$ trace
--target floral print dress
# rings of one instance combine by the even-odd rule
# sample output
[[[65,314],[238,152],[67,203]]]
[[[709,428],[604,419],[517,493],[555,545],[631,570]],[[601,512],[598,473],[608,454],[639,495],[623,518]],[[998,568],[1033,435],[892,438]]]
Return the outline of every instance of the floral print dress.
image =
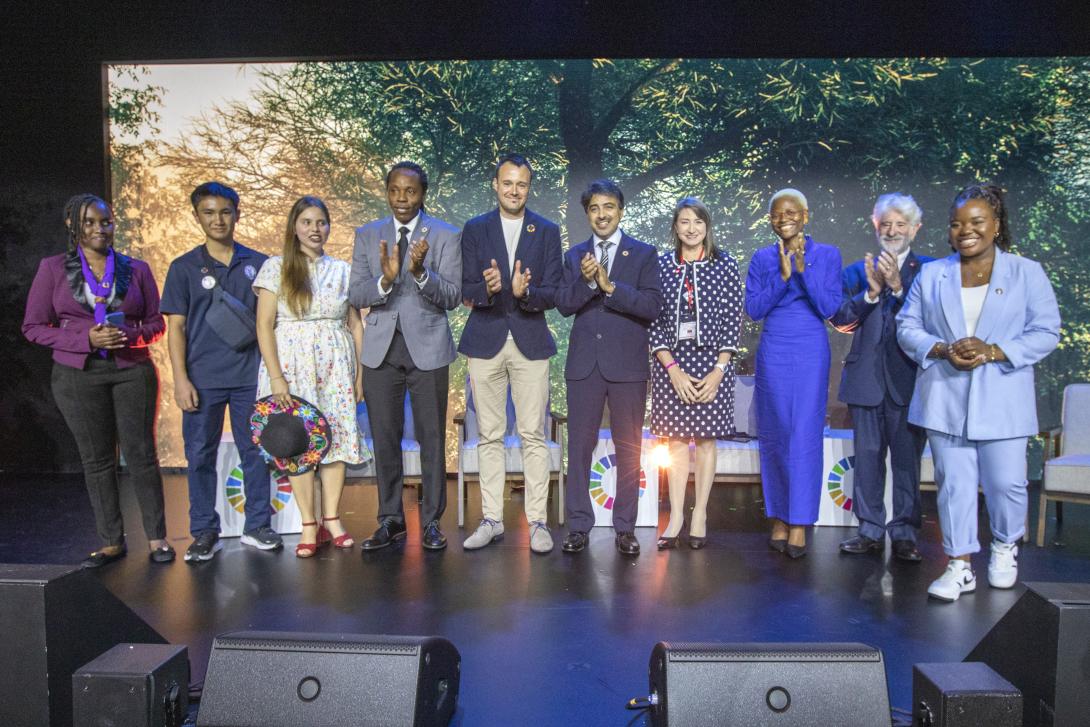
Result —
[[[357,358],[353,339],[347,327],[349,263],[325,255],[308,263],[313,294],[311,305],[304,316],[298,317],[279,294],[282,264],[281,256],[270,257],[263,265],[253,283],[255,289],[266,289],[278,295],[275,331],[280,364],[291,394],[316,405],[329,422],[332,443],[321,463],[343,462],[356,465],[372,458],[361,440],[356,419],[356,402],[353,387]],[[266,365],[262,360],[258,375],[258,399],[271,395],[271,383]]]

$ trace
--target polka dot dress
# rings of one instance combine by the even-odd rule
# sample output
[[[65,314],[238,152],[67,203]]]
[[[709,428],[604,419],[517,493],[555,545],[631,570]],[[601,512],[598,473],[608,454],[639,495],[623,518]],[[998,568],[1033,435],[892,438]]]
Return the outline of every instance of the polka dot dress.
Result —
[[[664,305],[662,313],[651,328],[651,350],[668,348],[682,370],[700,379],[711,371],[722,350],[737,350],[741,322],[742,289],[737,262],[721,250],[717,258],[678,265],[674,253],[663,253],[659,258]],[[707,403],[685,404],[679,398],[664,367],[652,355],[651,433],[657,436],[686,439],[691,437],[722,439],[734,435],[734,365],[729,365],[713,400]],[[693,318],[695,313],[697,335],[695,339],[678,340],[679,319]],[[693,307],[691,312],[681,309],[689,305],[687,279],[692,287]]]

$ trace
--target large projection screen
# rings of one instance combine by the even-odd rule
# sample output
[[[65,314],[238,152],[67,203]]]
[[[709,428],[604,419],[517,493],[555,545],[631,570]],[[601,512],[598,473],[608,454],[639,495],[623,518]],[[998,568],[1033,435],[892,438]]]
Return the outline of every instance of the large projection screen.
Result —
[[[765,219],[768,196],[780,187],[797,187],[810,199],[812,236],[840,247],[846,264],[875,246],[869,215],[876,196],[889,190],[911,193],[925,212],[915,250],[935,257],[950,254],[945,232],[950,201],[961,185],[992,180],[1008,189],[1016,251],[1042,262],[1053,279],[1064,322],[1060,349],[1037,368],[1041,426],[1057,423],[1063,385],[1086,378],[1090,368],[1086,306],[1090,246],[1082,242],[1090,207],[1090,60],[1083,58],[983,59],[927,58],[923,59],[626,59],[158,64],[106,66],[110,174],[119,249],[149,262],[161,286],[170,260],[203,240],[187,199],[194,185],[214,178],[241,192],[239,242],[279,255],[285,218],[293,201],[306,193],[324,198],[334,218],[328,253],[349,260],[354,227],[388,214],[383,191],[383,172],[395,161],[412,158],[430,174],[427,211],[456,225],[496,206],[490,184],[495,157],[510,150],[528,155],[536,170],[530,208],[560,222],[567,242],[584,240],[589,230],[577,197],[586,183],[603,175],[618,180],[626,196],[624,230],[663,249],[674,203],[682,196],[698,196],[711,208],[715,240],[745,268],[754,250],[774,240]],[[161,378],[159,448],[164,466],[185,466],[165,338],[153,351]],[[551,311],[549,320],[560,350],[551,370],[553,407],[564,411],[563,365],[570,321]],[[834,363],[829,390],[831,423],[847,427],[846,411],[835,401],[841,361],[851,339],[830,329]],[[465,365],[462,358],[451,369],[451,415],[464,405]],[[741,368],[751,367],[759,328],[746,326]],[[451,316],[456,340],[468,312],[463,308]],[[453,426],[448,433],[448,460],[455,455]]]

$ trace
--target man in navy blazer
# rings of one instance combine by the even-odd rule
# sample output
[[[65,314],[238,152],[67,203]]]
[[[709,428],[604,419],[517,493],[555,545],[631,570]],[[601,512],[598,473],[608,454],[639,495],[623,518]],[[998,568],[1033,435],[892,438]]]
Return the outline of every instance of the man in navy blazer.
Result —
[[[574,315],[565,370],[569,424],[569,474],[566,486],[566,513],[571,525],[562,547],[566,553],[584,550],[590,529],[596,523],[589,493],[590,467],[605,404],[609,405],[611,435],[616,448],[616,490],[612,509],[616,546],[623,555],[639,555],[639,545],[633,533],[638,505],[641,443],[649,372],[649,328],[663,305],[656,249],[625,234],[618,227],[624,211],[624,197],[619,187],[609,179],[592,182],[580,197],[592,229],[592,238],[571,248],[564,257],[564,280],[556,294],[556,306],[564,316]]]
[[[525,156],[509,153],[498,160],[492,184],[498,200],[498,207],[465,223],[462,234],[462,301],[472,309],[463,331],[457,351],[466,355],[480,435],[478,453],[483,518],[475,531],[463,543],[467,551],[484,547],[503,537],[503,493],[506,476],[504,437],[507,427],[507,391],[510,386],[521,447],[525,485],[524,509],[530,528],[530,547],[534,553],[549,553],[554,543],[545,521],[550,473],[549,452],[544,430],[549,394],[549,360],[557,351],[545,318],[545,311],[554,306],[555,291],[562,279],[561,243],[558,225],[525,208],[534,171]]]
[[[908,407],[912,397],[917,365],[898,347],[895,318],[920,267],[933,258],[915,255],[910,246],[921,225],[921,211],[912,196],[893,193],[880,196],[871,215],[880,249],[877,257],[869,253],[843,271],[844,296],[842,306],[831,321],[840,331],[854,333],[850,351],[844,363],[839,399],[849,405],[853,423],[855,460],[853,509],[859,521],[858,534],[839,545],[842,552],[857,554],[882,550],[888,530],[896,558],[912,563],[922,560],[915,542],[921,519],[919,488],[920,460],[926,439],[923,430],[908,424]],[[887,450],[890,454],[893,476],[893,513],[887,524],[884,500]]]

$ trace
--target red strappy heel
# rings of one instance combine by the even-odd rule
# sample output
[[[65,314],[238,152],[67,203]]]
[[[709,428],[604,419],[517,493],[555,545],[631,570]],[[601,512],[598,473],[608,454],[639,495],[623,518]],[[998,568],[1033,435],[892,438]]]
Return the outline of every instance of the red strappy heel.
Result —
[[[334,538],[329,530],[323,525],[319,526],[318,541],[319,546],[331,543],[338,549],[349,549],[353,547],[355,543],[352,537],[346,532]],[[329,518],[323,517],[321,521],[325,522],[340,521],[340,516]]]
[[[316,555],[318,547],[323,544],[320,541],[320,530],[319,533],[319,542],[313,543],[307,543],[301,542],[296,545],[295,553],[298,558],[310,558]],[[316,521],[302,523],[302,527],[319,526]]]

